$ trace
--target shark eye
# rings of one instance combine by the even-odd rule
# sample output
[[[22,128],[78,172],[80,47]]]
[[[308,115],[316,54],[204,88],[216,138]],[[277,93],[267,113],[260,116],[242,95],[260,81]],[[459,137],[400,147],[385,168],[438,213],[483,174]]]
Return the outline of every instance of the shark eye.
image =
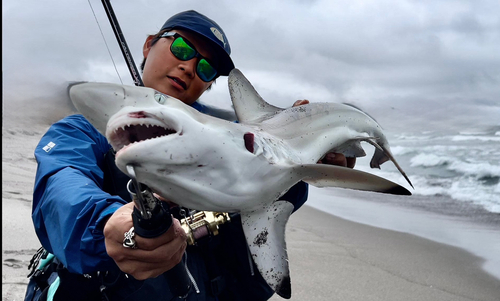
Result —
[[[156,93],[154,96],[155,100],[160,104],[164,104],[167,100],[167,96],[163,94],[159,93]]]

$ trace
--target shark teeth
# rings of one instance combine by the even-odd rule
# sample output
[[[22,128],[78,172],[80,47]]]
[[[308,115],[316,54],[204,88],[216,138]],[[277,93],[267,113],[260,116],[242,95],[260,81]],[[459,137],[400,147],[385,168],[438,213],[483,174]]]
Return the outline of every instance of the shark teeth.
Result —
[[[157,138],[177,133],[174,129],[167,128],[155,125],[147,124],[137,124],[135,125],[126,125],[121,127],[114,130],[112,139],[114,148],[117,151],[121,149],[125,146],[134,143],[138,142]]]

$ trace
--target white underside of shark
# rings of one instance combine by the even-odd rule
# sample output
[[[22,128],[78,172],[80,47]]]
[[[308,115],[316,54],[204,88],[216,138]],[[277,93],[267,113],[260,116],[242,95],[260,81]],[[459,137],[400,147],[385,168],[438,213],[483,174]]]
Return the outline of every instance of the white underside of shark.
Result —
[[[270,286],[282,297],[291,298],[290,276],[285,241],[285,227],[294,206],[285,200],[277,200],[290,188],[301,180],[319,187],[328,186],[406,195],[411,194],[406,188],[375,175],[347,168],[315,163],[329,152],[342,153],[349,157],[358,157],[366,155],[359,142],[368,142],[376,148],[370,164],[372,168],[377,168],[387,160],[391,160],[410,183],[408,179],[391,154],[388,142],[376,121],[363,112],[351,106],[335,103],[314,103],[285,109],[272,106],[263,100],[239,70],[233,69],[228,79],[231,98],[239,123],[232,122],[203,114],[180,101],[149,88],[103,83],[85,83],[72,86],[69,94],[75,106],[108,140],[116,151],[116,164],[126,174],[128,165],[133,165],[137,179],[162,196],[180,205],[191,209],[224,212],[240,212],[242,219],[242,226],[253,258],[261,274]]]

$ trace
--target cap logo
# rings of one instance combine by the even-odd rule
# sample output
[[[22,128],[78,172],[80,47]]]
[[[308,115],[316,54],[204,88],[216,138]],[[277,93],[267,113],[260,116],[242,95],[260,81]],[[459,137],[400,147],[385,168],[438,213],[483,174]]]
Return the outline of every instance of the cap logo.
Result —
[[[225,43],[223,34],[216,28],[214,27],[212,27],[210,28],[215,37],[221,41],[224,45],[224,47],[226,43]]]

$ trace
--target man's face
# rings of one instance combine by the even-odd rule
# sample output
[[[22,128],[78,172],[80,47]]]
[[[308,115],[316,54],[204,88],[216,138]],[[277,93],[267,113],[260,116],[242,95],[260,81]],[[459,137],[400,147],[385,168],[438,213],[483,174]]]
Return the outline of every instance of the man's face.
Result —
[[[160,38],[152,47],[150,43],[152,39],[150,36],[146,41],[143,50],[144,58],[147,58],[143,72],[143,79],[144,85],[181,100],[185,103],[190,105],[196,101],[201,95],[213,82],[205,82],[200,79],[196,73],[196,67],[198,60],[196,57],[188,61],[182,61],[176,58],[169,49],[175,37]],[[194,33],[176,28],[173,32],[177,32],[191,43],[202,56],[208,59],[213,58],[213,53],[201,37]]]

